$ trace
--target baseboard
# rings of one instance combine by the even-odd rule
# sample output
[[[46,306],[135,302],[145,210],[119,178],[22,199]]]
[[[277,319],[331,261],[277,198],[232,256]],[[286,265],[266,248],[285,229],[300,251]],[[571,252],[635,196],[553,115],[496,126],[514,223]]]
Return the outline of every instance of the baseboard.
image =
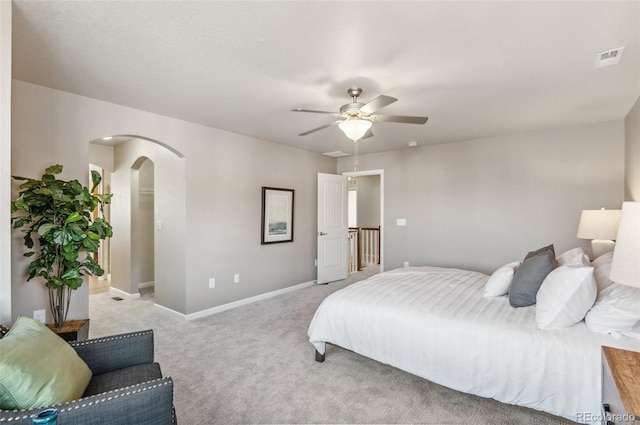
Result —
[[[259,295],[222,305],[192,313],[184,316],[187,321],[198,319],[219,313],[256,302],[305,288],[314,285],[316,281],[310,281],[289,287]]]
[[[138,286],[140,290],[140,288],[145,288],[155,286],[155,282],[153,281],[151,281],[149,282],[140,283]]]
[[[171,313],[176,316],[181,318],[185,320],[187,320],[186,315],[184,314],[163,306],[156,303],[154,303],[153,306],[158,308],[164,311]]]
[[[137,293],[131,294],[117,288],[114,288],[112,285],[109,290],[110,293],[121,297],[127,299],[139,299],[140,297],[140,293]]]

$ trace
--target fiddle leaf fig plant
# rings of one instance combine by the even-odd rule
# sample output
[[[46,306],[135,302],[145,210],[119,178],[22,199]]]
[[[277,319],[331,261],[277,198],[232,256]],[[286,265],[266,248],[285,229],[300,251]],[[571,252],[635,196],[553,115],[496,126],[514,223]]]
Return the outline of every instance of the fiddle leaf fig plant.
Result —
[[[112,227],[104,218],[104,205],[110,202],[112,194],[92,194],[102,179],[97,171],[91,170],[92,189],[83,186],[78,180],[66,181],[55,178],[63,169],[63,165],[52,165],[46,169],[41,179],[35,179],[13,176],[15,180],[22,181],[18,197],[11,203],[12,223],[14,229],[20,229],[24,234],[24,243],[27,249],[24,257],[34,257],[28,267],[28,281],[34,278],[42,278],[49,291],[50,306],[56,327],[62,327],[67,317],[72,290],[78,289],[84,282],[84,276],[91,275],[101,276],[105,272],[90,254],[96,252],[100,245],[100,241],[112,236]],[[93,218],[92,213],[98,208],[98,218]]]

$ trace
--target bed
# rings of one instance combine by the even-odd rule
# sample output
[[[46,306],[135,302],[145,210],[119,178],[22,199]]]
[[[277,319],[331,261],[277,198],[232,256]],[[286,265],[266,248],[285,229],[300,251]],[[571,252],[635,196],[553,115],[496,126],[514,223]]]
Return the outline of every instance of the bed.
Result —
[[[351,285],[328,296],[317,309],[309,328],[309,337],[316,350],[316,360],[323,362],[327,344],[333,344],[456,390],[542,411],[583,423],[597,423],[601,410],[601,345],[640,351],[640,339],[613,332],[597,333],[589,329],[583,320],[569,327],[558,329],[539,329],[536,320],[536,306],[512,308],[508,296],[483,296],[489,276],[481,273],[458,269],[430,267],[412,267],[389,271]],[[605,266],[591,268],[595,277],[606,280],[608,262],[601,262]],[[607,284],[598,281],[598,291]]]

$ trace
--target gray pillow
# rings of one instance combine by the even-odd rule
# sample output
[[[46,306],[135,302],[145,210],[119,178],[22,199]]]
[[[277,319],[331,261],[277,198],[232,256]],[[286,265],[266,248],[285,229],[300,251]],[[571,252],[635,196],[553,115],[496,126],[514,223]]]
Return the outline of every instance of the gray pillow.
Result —
[[[546,246],[534,251],[529,252],[525,257],[525,260],[531,257],[550,251],[555,259],[555,255],[554,246],[555,245],[551,244],[547,246]]]
[[[551,251],[546,251],[537,255],[525,259],[515,272],[509,291],[509,301],[512,307],[524,307],[536,304],[536,295],[542,283],[548,274],[555,268],[556,264],[555,257]]]

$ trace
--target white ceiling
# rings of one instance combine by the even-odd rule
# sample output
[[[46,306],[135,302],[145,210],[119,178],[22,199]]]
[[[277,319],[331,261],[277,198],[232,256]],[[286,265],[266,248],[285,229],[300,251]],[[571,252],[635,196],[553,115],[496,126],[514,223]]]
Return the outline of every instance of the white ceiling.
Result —
[[[374,123],[374,136],[359,143],[361,154],[405,148],[410,140],[426,145],[624,118],[640,94],[640,1],[549,2],[291,1],[13,1],[13,78],[320,153],[340,150],[351,152],[353,145],[336,126],[301,138],[297,134],[335,120],[329,115],[290,112],[294,107],[335,111],[349,100],[345,90],[354,85],[363,88],[363,103],[382,93],[400,100],[378,112],[384,114],[430,116],[426,125]],[[596,52],[626,46],[620,65],[594,70]]]

